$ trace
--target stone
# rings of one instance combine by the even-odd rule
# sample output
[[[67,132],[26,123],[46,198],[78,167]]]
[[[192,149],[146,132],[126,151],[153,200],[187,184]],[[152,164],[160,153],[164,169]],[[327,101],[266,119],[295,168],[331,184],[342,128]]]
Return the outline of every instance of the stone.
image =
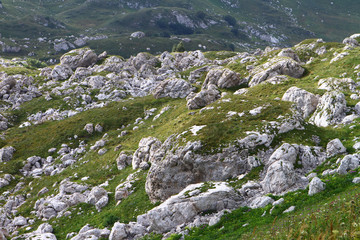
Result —
[[[26,218],[22,216],[17,216],[19,217],[15,217],[13,221],[13,225],[18,226],[24,226],[28,224],[27,220]]]
[[[337,78],[329,77],[331,78],[320,79],[318,83],[318,88],[321,89],[329,91],[338,90],[342,91],[346,91],[348,90],[354,92],[357,86],[357,85],[354,80],[353,80],[350,78]]]
[[[279,75],[286,75],[291,77],[298,78],[302,77],[305,71],[305,69],[303,69],[299,63],[292,59],[285,57],[279,57],[272,59],[260,66],[255,68],[252,72],[251,74],[252,76],[248,86],[252,87],[265,81],[272,77]]]
[[[346,153],[346,149],[343,145],[339,139],[332,139],[327,145],[326,149],[327,155],[329,158],[334,156],[340,154]]]
[[[161,82],[154,90],[153,92],[153,96],[157,99],[166,97],[175,98],[185,98],[192,92],[193,88],[190,83],[182,79],[174,78],[173,78]]]
[[[134,153],[132,161],[132,165],[133,169],[135,169],[139,168],[141,163],[145,162],[149,162],[151,157],[155,152],[161,146],[161,142],[157,139],[153,137],[148,137],[140,140],[138,149]]]
[[[92,123],[89,123],[85,125],[84,128],[85,131],[90,134],[93,134],[94,130],[94,127]]]
[[[311,181],[309,185],[309,188],[308,195],[311,196],[324,190],[325,189],[325,185],[318,177],[314,177]]]
[[[292,206],[290,207],[283,212],[283,213],[287,213],[292,212],[295,210],[295,206]]]
[[[93,188],[92,189],[90,193],[87,198],[87,203],[97,206],[96,207],[99,212],[101,209],[102,208],[107,205],[108,201],[108,194],[106,190],[100,187],[97,187],[97,186]]]
[[[95,52],[88,48],[83,48],[79,49],[76,49],[69,52],[63,55],[60,59],[61,65],[67,65],[73,70],[74,70],[79,67],[88,67],[96,63],[98,59],[98,58]]]
[[[250,203],[250,208],[254,209],[258,208],[262,208],[268,205],[268,204],[272,204],[274,201],[271,197],[265,196],[261,196],[256,198]]]
[[[355,177],[357,178],[354,178],[352,182],[355,184],[359,184],[360,182],[360,177]]]
[[[354,38],[353,38],[349,37],[351,38],[346,38],[343,40],[343,44],[350,45],[348,46],[354,47],[358,47],[360,45],[358,41]]]
[[[318,105],[316,110],[313,115],[310,119],[310,122],[320,127],[326,127],[340,123],[344,118],[346,114],[347,108],[345,96],[342,92],[338,91],[330,91],[332,92],[327,92],[321,97]]]
[[[359,156],[356,154],[352,155],[347,155],[342,159],[338,168],[337,167],[337,172],[340,174],[347,174],[347,171],[352,170],[353,170],[359,167]]]
[[[130,153],[130,155],[126,154],[126,152],[121,152],[117,158],[116,161],[118,170],[122,170],[126,168],[127,166],[132,165],[132,161],[133,157]]]
[[[214,68],[209,71],[202,86],[203,89],[207,89],[207,88],[209,84],[213,84],[220,88],[229,88],[242,85],[247,83],[247,79],[243,79],[240,74],[233,71],[227,68],[220,67],[222,68]]]
[[[69,78],[73,73],[72,69],[67,65],[65,64],[61,64],[63,65],[56,65],[51,72],[51,74],[50,75],[53,80],[65,80]]]
[[[284,48],[286,49],[282,49],[278,55],[280,57],[288,57],[296,61],[296,62],[300,62],[299,56],[296,53],[293,49],[289,48]]]
[[[103,128],[100,124],[96,124],[95,129],[96,132],[101,132],[99,133],[103,132]]]
[[[145,33],[140,31],[136,32],[133,32],[130,36],[133,38],[144,38],[145,37]]]
[[[214,182],[209,184],[208,189],[200,190],[205,186],[204,183],[189,185],[178,194],[171,197],[157,207],[156,207],[145,214],[137,217],[137,222],[145,227],[149,227],[150,231],[154,231],[164,233],[169,231],[184,223],[191,221],[199,214],[203,212],[213,211],[217,212],[226,209],[233,209],[243,205],[242,200],[235,191],[224,182]]]
[[[217,100],[221,97],[220,92],[215,85],[211,84],[208,84],[207,89],[203,89],[198,93],[192,93],[188,95],[187,100],[187,105],[188,109],[192,110],[193,109],[198,109],[206,106],[212,103]]]
[[[308,117],[315,111],[318,104],[319,98],[315,95],[302,89],[295,87],[290,87],[285,93],[282,98],[283,101],[286,101],[295,102],[297,110],[301,113],[304,119]]]
[[[7,147],[4,147],[0,149],[0,162],[6,162],[10,161],[13,157],[13,153],[15,152],[15,148],[11,146]]]
[[[109,239],[110,240],[120,240],[127,239],[128,233],[127,235],[126,228],[126,224],[122,223],[116,222],[113,227],[110,234]]]

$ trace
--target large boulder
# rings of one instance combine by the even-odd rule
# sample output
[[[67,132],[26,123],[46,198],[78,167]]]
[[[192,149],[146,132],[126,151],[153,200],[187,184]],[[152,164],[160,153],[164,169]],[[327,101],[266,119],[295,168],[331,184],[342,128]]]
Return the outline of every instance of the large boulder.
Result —
[[[15,148],[11,146],[7,147],[4,147],[0,149],[0,162],[6,162],[10,161],[13,157],[13,153],[15,152]]]
[[[358,41],[354,38],[348,37],[350,38],[346,38],[343,40],[343,44],[350,45],[348,46],[354,47],[358,47],[360,45]]]
[[[98,59],[98,58],[95,52],[88,48],[84,48],[80,49],[76,49],[69,52],[63,55],[60,59],[61,65],[67,64],[72,70],[74,70],[79,67],[88,67],[96,63]]]
[[[222,68],[219,68],[211,69],[208,73],[202,87],[204,89],[206,89],[209,84],[213,84],[220,88],[228,88],[238,86],[247,83],[247,80],[242,78],[240,74],[233,71],[229,69],[220,67]]]
[[[53,80],[64,80],[69,78],[73,73],[73,72],[69,65],[65,64],[63,64],[55,66],[53,70],[52,70],[50,75]]]
[[[108,194],[106,190],[100,187],[97,187],[97,186],[93,188],[87,198],[87,203],[94,205],[97,209],[99,211],[105,206],[107,205],[108,201]]]
[[[340,164],[338,168],[337,167],[337,172],[340,174],[347,174],[348,171],[351,170],[357,169],[359,166],[359,156],[356,154],[352,155],[346,155],[340,162]]]
[[[296,61],[296,62],[300,62],[300,58],[299,57],[293,49],[289,48],[284,48],[286,49],[282,49],[278,55],[280,57],[288,57]]]
[[[283,102],[284,101],[296,102],[297,110],[301,113],[304,118],[306,118],[315,111],[316,107],[317,107],[319,98],[315,95],[302,89],[295,87],[290,87],[285,93],[282,98]]]
[[[319,103],[315,112],[309,121],[320,127],[325,127],[337,124],[341,122],[344,118],[346,114],[347,108],[346,103],[345,96],[342,92],[338,91],[333,91],[329,92],[326,92],[320,99]]]
[[[219,211],[225,209],[233,209],[242,205],[242,200],[236,192],[235,190],[230,187],[224,182],[216,182],[212,183],[202,183],[189,185],[178,194],[171,197],[159,206],[142,215],[138,216],[137,222],[144,226],[149,227],[150,231],[154,231],[164,233],[176,228],[176,226],[186,223],[193,220],[193,218],[199,214],[211,211]]]
[[[159,98],[167,97],[176,98],[184,98],[188,96],[192,91],[193,87],[192,88],[191,84],[184,80],[183,79],[173,78],[174,79],[169,79],[161,82],[154,90],[153,92],[153,96],[158,99]]]
[[[261,83],[275,76],[280,75],[287,75],[291,77],[298,78],[302,77],[305,71],[298,62],[290,58],[285,57],[278,57],[273,59],[260,66],[255,68],[252,72],[252,77],[249,83],[250,88],[251,87]]]
[[[332,139],[327,145],[326,149],[327,155],[328,157],[332,157],[339,154],[346,153],[346,149],[343,145],[341,141],[338,139]]]
[[[217,100],[221,97],[220,92],[215,85],[211,84],[209,84],[206,89],[202,89],[200,92],[196,93],[190,93],[186,99],[187,99],[187,105],[188,109],[198,109],[210,104]]]

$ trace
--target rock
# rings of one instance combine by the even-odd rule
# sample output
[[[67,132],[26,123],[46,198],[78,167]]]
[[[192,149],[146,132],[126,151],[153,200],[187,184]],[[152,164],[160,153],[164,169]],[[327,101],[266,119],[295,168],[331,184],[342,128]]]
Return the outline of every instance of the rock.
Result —
[[[133,156],[131,155],[126,154],[125,152],[121,152],[116,160],[118,170],[122,170],[126,168],[128,166],[132,164],[132,162]]]
[[[250,205],[250,208],[254,209],[258,208],[262,208],[268,205],[268,204],[272,204],[274,201],[271,197],[265,196],[260,196],[262,197],[258,197],[253,200]]]
[[[290,87],[285,93],[282,98],[283,101],[286,101],[295,102],[298,110],[302,115],[304,119],[308,117],[315,111],[318,104],[319,98],[315,95],[304,90],[296,87]]]
[[[49,192],[48,188],[45,187],[43,188],[39,191],[37,195],[39,196],[43,195],[48,192]]]
[[[106,84],[107,80],[105,77],[98,75],[94,76],[91,76],[86,78],[85,81],[92,89],[99,89],[101,88]]]
[[[97,206],[96,207],[99,212],[101,209],[102,208],[107,205],[108,201],[108,195],[106,190],[100,187],[94,187],[91,191],[87,198],[87,203]]]
[[[15,217],[13,221],[13,225],[18,226],[24,226],[28,224],[27,220],[26,218],[22,216],[17,216],[19,217]]]
[[[116,222],[113,227],[110,234],[109,239],[110,240],[120,240],[127,239],[128,233],[127,235],[126,228],[126,224],[122,223]]]
[[[94,130],[94,127],[92,123],[89,123],[84,126],[84,130],[90,134],[93,134]]]
[[[321,89],[329,91],[338,90],[342,91],[346,91],[348,90],[354,92],[357,86],[357,85],[354,80],[353,80],[350,78],[337,78],[329,77],[331,78],[320,79],[318,83],[318,88]]]
[[[229,88],[242,85],[247,83],[247,79],[242,79],[240,74],[233,71],[229,69],[221,67],[222,68],[219,68],[211,69],[208,73],[202,87],[203,89],[207,89],[207,88],[209,84],[213,84],[220,88]]]
[[[187,105],[188,109],[192,110],[193,109],[198,109],[207,106],[221,97],[220,93],[216,86],[212,84],[209,84],[207,88],[208,89],[203,89],[198,93],[193,93],[189,94],[187,98]]]
[[[343,145],[339,139],[333,139],[335,140],[331,140],[327,145],[326,149],[327,155],[329,158],[334,156],[340,154],[346,153],[346,149]]]
[[[132,194],[134,190],[133,186],[135,182],[139,180],[139,179],[137,175],[138,171],[134,173],[129,175],[124,182],[118,185],[115,190],[115,200],[118,202],[122,200],[127,198],[128,196]]]
[[[54,44],[54,49],[56,52],[65,51],[69,51],[67,50],[72,49],[76,47],[71,43],[63,39],[61,39],[61,40],[55,43]]]
[[[73,73],[73,72],[69,66],[65,64],[61,64],[63,65],[59,65],[55,66],[50,75],[53,80],[64,80],[69,78]]]
[[[326,92],[320,99],[319,103],[315,112],[309,121],[320,127],[326,127],[330,125],[338,124],[342,121],[346,114],[347,108],[346,103],[345,96],[342,92],[338,91],[333,91],[329,92]]]
[[[283,199],[285,198],[281,198],[278,200],[273,202],[272,204],[273,206],[277,206],[283,204],[285,200]]]
[[[101,238],[106,239],[108,239],[110,234],[110,231],[107,229],[99,229],[91,227],[89,224],[86,224],[79,232],[79,234],[71,238],[71,240],[97,240]]]
[[[8,147],[4,147],[0,149],[0,162],[6,162],[10,161],[13,157],[13,153],[16,151],[14,147],[10,146]]]
[[[360,115],[360,102],[358,102],[355,106],[355,108],[354,108],[357,115]]]
[[[103,132],[103,128],[100,124],[96,124],[95,129],[96,132],[101,132],[99,133]]]
[[[148,137],[140,140],[139,145],[139,147],[135,152],[133,156],[132,163],[133,170],[139,168],[141,163],[145,162],[149,162],[151,157],[155,152],[155,151],[159,149],[161,145],[161,142],[157,139],[153,137]]]
[[[290,207],[283,212],[283,213],[287,213],[292,212],[295,210],[295,206],[292,206]]]
[[[144,38],[145,37],[145,33],[140,31],[136,32],[133,32],[131,35],[131,37],[136,38]]]
[[[93,74],[93,71],[90,69],[83,67],[78,67],[75,71],[73,75],[71,76],[70,80],[78,80],[76,81],[81,80],[79,81],[83,80],[92,74]]]
[[[224,182],[216,182],[212,183],[202,183],[190,185],[178,194],[171,197],[157,207],[156,207],[145,214],[137,217],[137,222],[144,226],[149,227],[150,231],[154,231],[164,233],[169,231],[177,226],[193,220],[200,213],[211,211],[220,211],[224,209],[233,209],[242,205],[242,199],[237,195],[235,191]]]
[[[337,172],[340,174],[347,174],[347,171],[352,170],[353,170],[359,167],[359,159],[358,155],[354,154],[355,155],[347,155],[342,159],[338,168],[337,167]]]
[[[245,184],[244,183],[239,191],[242,196],[246,199],[252,198],[253,197],[259,194],[262,190],[262,188],[260,184],[253,181],[250,181]]]
[[[38,227],[36,232],[41,233],[51,233],[53,232],[53,228],[50,224],[46,223],[43,223],[38,226],[40,227]]]
[[[291,77],[298,78],[302,77],[305,71],[301,66],[299,63],[294,60],[289,58],[285,58],[281,57],[282,58],[275,58],[260,66],[255,68],[252,72],[252,77],[249,83],[249,86],[252,87],[265,81],[272,77],[276,76],[277,75],[287,75]]]
[[[81,47],[85,46],[87,42],[82,38],[77,38],[74,42],[74,43],[77,47]]]
[[[343,44],[344,44],[348,45],[352,47],[356,47],[359,46],[359,43],[356,39],[352,38],[346,38],[343,40]]]
[[[153,91],[153,95],[156,99],[165,97],[178,98],[184,98],[186,97],[192,92],[193,88],[188,82],[182,79],[174,78],[173,79],[169,79],[161,82]]]
[[[280,57],[288,57],[296,61],[296,62],[300,62],[300,60],[298,56],[294,50],[290,48],[284,48],[286,49],[282,49],[278,55]]]
[[[88,48],[83,48],[79,49],[76,49],[69,52],[63,55],[60,59],[61,65],[67,65],[73,70],[74,70],[79,67],[88,67],[96,63],[98,59],[98,58],[95,52]]]
[[[309,185],[309,188],[308,195],[311,196],[324,190],[325,189],[325,185],[318,177],[314,177],[311,181]]]
[[[352,182],[355,184],[359,184],[360,182],[360,177],[355,177],[357,178],[354,178]]]

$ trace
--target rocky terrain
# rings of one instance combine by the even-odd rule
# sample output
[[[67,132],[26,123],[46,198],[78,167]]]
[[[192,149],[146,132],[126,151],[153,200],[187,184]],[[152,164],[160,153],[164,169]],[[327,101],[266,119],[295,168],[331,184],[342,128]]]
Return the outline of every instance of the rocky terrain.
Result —
[[[0,4],[0,54],[7,57],[22,56],[27,55],[36,59],[47,60],[51,65],[63,54],[75,48],[87,46],[96,51],[107,51],[111,54],[116,54],[127,58],[140,52],[145,51],[157,55],[164,51],[170,51],[174,45],[182,41],[186,49],[191,51],[200,50],[204,51],[223,50],[250,51],[259,47],[263,48],[267,46],[290,46],[306,38],[315,38],[321,36],[326,41],[340,41],[342,37],[357,31],[360,23],[360,2],[355,0],[318,1],[304,0],[300,1],[278,0],[255,0],[251,1],[243,0],[194,0],[190,1],[178,0],[167,1],[163,0],[69,0],[65,2],[61,0],[32,0],[22,1],[2,0]]]
[[[88,48],[74,49],[62,55],[57,65],[47,66],[22,59],[0,59],[0,133],[0,239],[149,239],[187,239],[205,226],[213,226],[222,231],[228,218],[241,209],[251,212],[262,211],[260,219],[276,219],[301,208],[294,195],[311,200],[327,192],[332,195],[350,189],[357,189],[359,181],[360,141],[359,137],[360,97],[360,33],[344,39],[342,43],[327,43],[321,39],[308,39],[290,48],[269,47],[251,52],[164,52],[158,55],[142,52],[127,59],[104,52],[98,53]],[[246,222],[236,228],[246,228],[252,220],[248,217]]]

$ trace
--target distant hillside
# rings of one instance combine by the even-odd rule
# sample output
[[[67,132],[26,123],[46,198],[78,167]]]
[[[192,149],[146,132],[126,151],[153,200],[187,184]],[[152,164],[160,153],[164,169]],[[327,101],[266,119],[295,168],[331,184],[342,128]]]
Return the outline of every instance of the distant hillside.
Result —
[[[21,49],[6,48],[2,55],[8,56],[25,55],[38,55],[38,58],[48,59],[72,48],[87,45],[96,50],[99,49],[127,57],[140,51],[147,51],[153,53],[158,53],[167,50],[171,50],[172,46],[185,38],[185,49],[190,50],[202,49],[211,50],[247,50],[270,45],[277,46],[288,46],[307,38],[320,37],[327,41],[339,41],[342,37],[358,31],[360,23],[360,2],[355,0],[314,1],[308,0],[299,1],[277,0],[255,0],[251,1],[239,0],[175,0],[171,1],[159,0],[135,0],[131,1],[121,0],[34,0],[22,1],[2,0],[0,11],[0,29],[3,45],[20,47]],[[141,31],[145,33],[145,39],[130,38],[131,33]]]

